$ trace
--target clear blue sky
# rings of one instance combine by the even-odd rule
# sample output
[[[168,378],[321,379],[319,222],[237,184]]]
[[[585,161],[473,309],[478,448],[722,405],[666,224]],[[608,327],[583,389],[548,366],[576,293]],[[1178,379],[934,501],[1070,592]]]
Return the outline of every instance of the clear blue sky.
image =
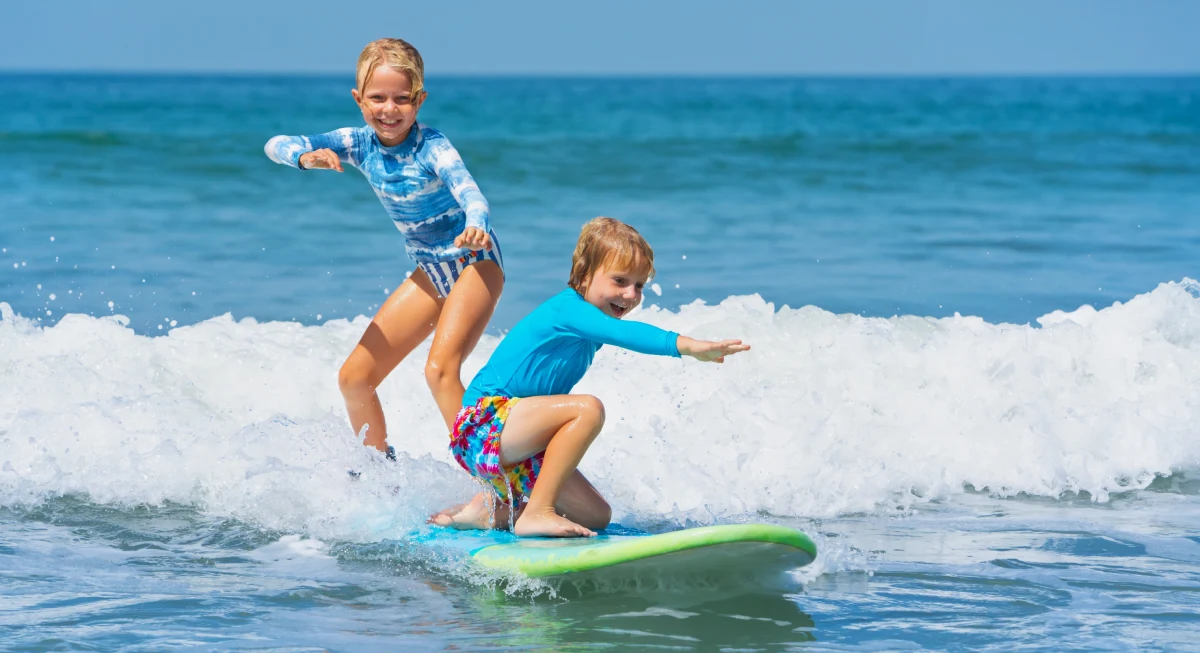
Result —
[[[397,36],[413,42],[423,52],[429,74],[989,74],[1200,73],[1200,0],[778,0],[715,2],[708,0],[496,1],[212,0],[6,0],[0,8],[0,70],[237,71],[349,73],[361,46],[379,36]]]

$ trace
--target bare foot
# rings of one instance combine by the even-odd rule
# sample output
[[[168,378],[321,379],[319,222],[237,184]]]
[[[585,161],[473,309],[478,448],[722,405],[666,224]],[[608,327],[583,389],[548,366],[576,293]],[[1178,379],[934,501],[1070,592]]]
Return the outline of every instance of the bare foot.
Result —
[[[429,522],[440,526],[454,528],[460,530],[485,530],[493,528],[493,524],[506,526],[508,517],[507,507],[502,504],[497,506],[495,520],[489,508],[487,498],[484,493],[478,493],[469,503],[457,505],[437,513],[430,517]]]
[[[442,510],[430,516],[426,523],[434,524],[440,526],[450,526],[454,515],[460,512],[468,504],[458,504]]]
[[[527,508],[514,524],[514,534],[521,536],[576,537],[594,537],[596,533],[562,516],[555,514],[551,508],[535,511]]]

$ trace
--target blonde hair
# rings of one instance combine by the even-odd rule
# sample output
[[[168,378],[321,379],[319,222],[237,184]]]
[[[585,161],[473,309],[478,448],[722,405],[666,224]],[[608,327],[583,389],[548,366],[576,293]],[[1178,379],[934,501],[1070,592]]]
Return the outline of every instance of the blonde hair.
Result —
[[[636,268],[647,273],[648,278],[655,274],[653,249],[636,229],[616,219],[601,216],[591,220],[583,226],[572,258],[572,267],[568,285],[583,295],[593,276],[601,267],[612,266],[631,270]]]
[[[423,89],[424,66],[422,57],[414,46],[401,39],[391,38],[381,38],[366,45],[359,56],[356,68],[356,81],[359,92],[363,92],[377,68],[381,65],[385,65],[405,74],[409,79],[412,88],[411,92],[414,99]]]

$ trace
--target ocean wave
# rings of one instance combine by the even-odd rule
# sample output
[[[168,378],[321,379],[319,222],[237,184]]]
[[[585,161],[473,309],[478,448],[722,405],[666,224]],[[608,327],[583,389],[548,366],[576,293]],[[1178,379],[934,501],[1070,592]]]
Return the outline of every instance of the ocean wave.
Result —
[[[695,302],[674,312],[650,307],[632,317],[701,338],[742,337],[754,348],[720,366],[644,356],[606,346],[577,390],[603,399],[609,421],[581,468],[614,503],[619,521],[630,525],[711,523],[767,515],[795,518],[891,512],[970,491],[1050,497],[1087,493],[1096,502],[1200,465],[1200,283],[1186,279],[1106,308],[1052,312],[1031,325],[993,324],[967,316],[870,318],[834,314],[816,307],[778,308],[755,295],[730,297],[716,306]],[[154,337],[136,335],[123,317],[68,316],[45,328],[0,303],[0,487],[0,506],[31,505],[64,495],[85,495],[103,504],[181,503],[277,529],[351,541],[396,537],[421,523],[429,512],[472,491],[473,485],[445,452],[446,434],[421,374],[427,343],[402,364],[381,387],[391,441],[404,455],[393,465],[360,446],[345,421],[336,370],[368,322],[365,317],[313,326],[220,316]],[[482,365],[499,340],[486,335],[464,367],[468,377]],[[364,472],[357,483],[346,475],[350,467]]]

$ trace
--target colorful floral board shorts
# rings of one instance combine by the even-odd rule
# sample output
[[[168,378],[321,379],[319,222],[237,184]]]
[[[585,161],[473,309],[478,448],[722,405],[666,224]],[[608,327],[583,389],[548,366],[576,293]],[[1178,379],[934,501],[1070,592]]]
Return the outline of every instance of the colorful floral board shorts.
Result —
[[[459,464],[471,475],[489,484],[502,501],[509,504],[509,488],[516,494],[529,497],[541,467],[545,454],[541,453],[517,463],[507,470],[500,465],[500,434],[511,410],[520,399],[496,396],[482,397],[474,406],[465,406],[458,412],[451,435],[450,451]]]

